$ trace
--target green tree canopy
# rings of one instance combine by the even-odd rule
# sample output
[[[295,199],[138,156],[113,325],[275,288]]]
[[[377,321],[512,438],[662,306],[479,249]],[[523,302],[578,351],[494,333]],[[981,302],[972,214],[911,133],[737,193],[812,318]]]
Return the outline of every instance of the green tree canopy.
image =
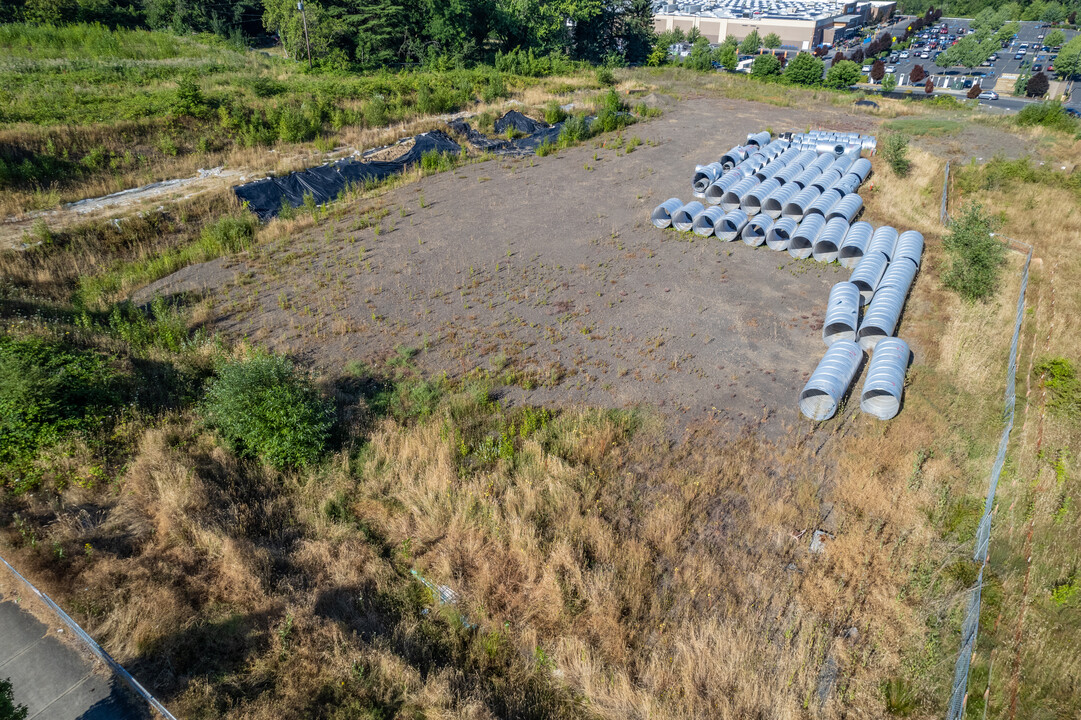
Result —
[[[751,76],[760,79],[767,79],[779,76],[781,72],[781,64],[778,58],[770,54],[764,54],[756,57],[751,66]]]
[[[716,53],[717,60],[726,70],[733,71],[736,69],[738,62],[738,55],[735,45],[723,44],[718,49]]]
[[[801,52],[786,65],[784,72],[784,78],[794,84],[808,86],[818,85],[822,83],[824,67],[823,61],[806,52]]]
[[[712,69],[712,53],[708,39],[700,37],[695,41],[689,56],[683,64],[688,68],[701,71],[707,71]]]
[[[764,47],[768,49],[774,49],[781,46],[781,38],[775,33],[771,32],[765,36],[762,42]]]
[[[741,42],[739,46],[740,53],[745,54],[753,54],[757,52],[761,46],[761,41],[758,33],[756,29],[752,29],[751,33],[746,36]]]
[[[833,64],[827,72],[825,80],[825,86],[836,89],[843,89],[851,86],[859,82],[861,75],[860,70],[860,66],[853,62],[845,60]]]
[[[1055,72],[1060,78],[1069,79],[1077,75],[1081,74],[1081,35],[1077,35],[1065,44],[1055,60]]]
[[[1046,34],[1044,41],[1045,45],[1054,47],[1063,45],[1066,41],[1065,34],[1061,29],[1055,29]]]

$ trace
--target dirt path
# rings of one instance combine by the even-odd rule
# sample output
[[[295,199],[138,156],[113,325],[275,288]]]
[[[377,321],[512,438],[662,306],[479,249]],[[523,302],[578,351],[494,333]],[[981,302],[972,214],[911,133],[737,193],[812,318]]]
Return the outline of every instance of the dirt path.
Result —
[[[647,220],[651,208],[671,196],[690,199],[689,179],[696,163],[713,160],[752,131],[829,127],[841,130],[872,131],[872,119],[836,112],[829,115],[721,99],[685,101],[658,120],[631,127],[624,135],[645,142],[630,153],[592,142],[545,158],[488,161],[431,177],[387,194],[388,215],[378,220],[378,232],[353,210],[249,258],[216,261],[184,270],[138,293],[136,301],[188,292],[214,296],[218,330],[299,355],[332,374],[351,361],[379,362],[401,345],[421,349],[415,360],[427,372],[461,376],[482,367],[508,380],[507,401],[537,403],[583,403],[619,407],[645,402],[684,416],[726,418],[744,422],[778,418],[785,424],[799,421],[794,398],[824,351],[820,330],[829,286],[847,277],[847,271],[736,243],[696,239],[654,229]]]

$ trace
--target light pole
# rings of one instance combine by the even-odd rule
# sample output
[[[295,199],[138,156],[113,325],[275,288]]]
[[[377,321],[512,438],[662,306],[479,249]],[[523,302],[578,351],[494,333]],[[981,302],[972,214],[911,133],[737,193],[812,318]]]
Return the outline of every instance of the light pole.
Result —
[[[303,25],[309,65],[309,69],[312,69],[312,64],[309,39],[308,30],[304,8],[303,0],[298,0],[297,7],[302,12]]]

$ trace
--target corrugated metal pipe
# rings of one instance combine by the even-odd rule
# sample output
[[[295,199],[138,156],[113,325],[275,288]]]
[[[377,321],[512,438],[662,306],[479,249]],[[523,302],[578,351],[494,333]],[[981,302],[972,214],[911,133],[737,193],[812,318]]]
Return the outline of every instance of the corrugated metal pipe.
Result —
[[[857,335],[860,346],[866,350],[873,350],[878,342],[884,338],[893,335],[904,305],[907,294],[907,289],[896,285],[880,285],[876,291],[861,322]]]
[[[813,244],[827,223],[822,215],[812,214],[804,217],[796,231],[792,235],[788,248],[789,255],[800,260],[808,257],[812,254]]]
[[[853,193],[857,190],[860,184],[859,176],[852,174],[846,174],[831,187],[846,195]]]
[[[924,239],[921,233],[913,230],[908,230],[900,234],[894,248],[894,253],[892,257],[892,262],[896,262],[902,258],[906,258],[912,261],[918,268],[920,264],[924,243]]]
[[[805,217],[814,214],[819,214],[824,217],[842,200],[842,194],[834,189],[827,189],[805,210]]]
[[[803,167],[797,162],[794,161],[778,171],[773,177],[783,184],[790,184],[797,177],[804,172]]]
[[[762,212],[775,219],[781,216],[784,206],[802,190],[797,183],[793,182],[784,185],[773,192],[765,198],[762,204]]]
[[[831,169],[828,169],[821,173],[810,183],[810,187],[813,187],[824,193],[842,178],[840,172]]]
[[[830,291],[822,333],[823,340],[827,346],[839,340],[855,341],[860,305],[860,295],[859,290],[852,282],[843,281],[834,285]]]
[[[714,234],[717,222],[725,215],[724,210],[717,206],[712,206],[707,208],[695,217],[692,225],[692,229],[695,234],[704,237],[708,237]]]
[[[720,204],[726,211],[730,211],[739,208],[743,197],[759,184],[757,180],[753,177],[748,177],[741,180],[733,186],[722,196]]]
[[[719,161],[722,165],[724,172],[728,172],[741,163],[749,156],[750,152],[746,147],[737,145],[721,156]]]
[[[843,155],[846,148],[845,144],[834,141],[826,140],[822,140],[817,143],[815,147],[817,152],[827,156],[832,155],[835,157],[839,157]]]
[[[651,221],[654,226],[663,229],[671,226],[673,214],[683,206],[683,202],[678,198],[671,198],[657,206],[651,214]]]
[[[755,247],[760,246],[764,243],[767,236],[774,224],[773,218],[765,214],[759,214],[749,221],[742,231],[741,237],[744,243]]]
[[[865,251],[873,233],[873,226],[865,221],[858,221],[850,226],[839,252],[838,261],[844,267],[851,269],[855,268],[864,255]]]
[[[694,219],[705,210],[704,206],[699,201],[691,201],[684,205],[672,214],[672,225],[677,231],[685,232],[692,229]]]
[[[826,221],[825,225],[815,240],[812,249],[812,256],[816,261],[825,262],[832,262],[838,259],[839,249],[849,229],[849,223],[842,217],[836,217]]]
[[[797,194],[783,206],[782,216],[792,218],[798,222],[802,220],[808,207],[818,199],[821,193],[818,189],[812,186],[808,186]]]
[[[827,215],[827,220],[837,217],[844,218],[847,223],[852,223],[863,207],[863,201],[860,195],[854,193],[845,196],[838,201],[835,205],[831,207]]]
[[[847,154],[838,158],[830,167],[830,168],[839,172],[842,176],[847,173],[854,163],[857,158]]]
[[[888,262],[893,256],[893,250],[898,237],[898,231],[891,226],[883,225],[875,229],[870,242],[865,251],[865,255],[879,252],[885,255]]]
[[[866,181],[871,172],[872,166],[870,161],[865,158],[858,158],[852,165],[848,172],[850,174],[858,175],[861,183]]]
[[[769,144],[771,139],[771,134],[767,131],[761,131],[763,132],[748,134],[747,139],[747,145],[755,145],[759,147],[763,147]]]
[[[815,159],[805,167],[814,168],[820,173],[830,168],[835,160],[835,156],[828,154],[824,155],[817,155]]]
[[[742,180],[744,179],[741,175],[734,173],[728,173],[707,187],[705,194],[705,198],[710,205],[718,205],[727,191]]]
[[[809,187],[814,180],[819,176],[820,172],[816,167],[807,167],[791,181],[802,189]]]
[[[766,244],[769,249],[777,251],[784,251],[788,249],[791,240],[791,236],[795,233],[798,227],[798,222],[791,218],[783,218],[776,221],[768,232],[766,238]]]
[[[899,258],[888,265],[879,283],[876,293],[886,286],[890,286],[897,287],[903,290],[906,295],[910,289],[918,269],[913,263],[906,261],[906,258]]]
[[[901,404],[906,372],[911,360],[911,352],[904,340],[897,338],[886,338],[879,341],[870,360],[860,398],[861,411],[881,420],[893,419],[899,412]]]
[[[753,188],[744,195],[740,204],[740,208],[750,216],[755,215],[762,211],[765,198],[780,188],[782,184],[775,178],[770,178]]]
[[[841,339],[830,345],[799,396],[799,406],[803,415],[812,420],[819,421],[830,419],[835,414],[838,406],[850,386],[863,360],[864,353],[854,341]]]
[[[718,239],[728,242],[736,240],[743,229],[747,224],[749,220],[748,214],[739,209],[734,209],[724,215],[715,229],[715,234]]]
[[[716,181],[723,175],[724,171],[720,162],[714,162],[704,166],[697,166],[692,179],[692,187],[697,197],[702,197],[709,185]]]
[[[870,302],[879,284],[888,264],[886,255],[878,251],[865,253],[848,280],[859,288],[861,296],[861,305],[865,305]]]

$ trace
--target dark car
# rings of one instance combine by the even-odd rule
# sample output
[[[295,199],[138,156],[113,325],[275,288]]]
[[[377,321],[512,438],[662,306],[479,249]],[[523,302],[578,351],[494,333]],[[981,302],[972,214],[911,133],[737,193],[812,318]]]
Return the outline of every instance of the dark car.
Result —
[[[1042,64],[1037,63],[1032,66],[1032,72],[1041,72],[1043,68]]]
[[[1077,118],[1081,118],[1081,112],[1074,108],[1070,107],[1063,108],[1067,114],[1073,117]]]

